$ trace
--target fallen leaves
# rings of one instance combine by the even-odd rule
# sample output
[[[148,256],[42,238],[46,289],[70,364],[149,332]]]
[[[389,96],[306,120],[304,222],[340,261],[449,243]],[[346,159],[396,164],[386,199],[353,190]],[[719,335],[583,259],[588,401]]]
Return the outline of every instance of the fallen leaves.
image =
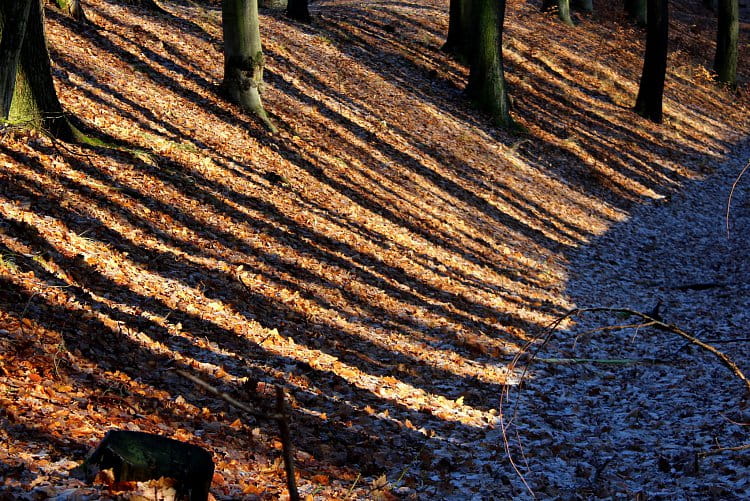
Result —
[[[727,140],[748,130],[747,100],[713,88],[694,59],[681,53],[680,73],[667,90],[671,126],[654,130],[620,107],[631,100],[640,61],[639,31],[618,22],[619,11],[603,5],[600,17],[564,31],[528,4],[509,5],[508,80],[517,90],[515,112],[530,132],[523,142],[500,133],[470,112],[459,91],[467,71],[438,51],[447,24],[445,3],[379,4],[375,25],[369,8],[338,0],[325,2],[315,27],[299,29],[270,15],[262,18],[269,70],[267,105],[287,128],[271,139],[219,99],[221,31],[216,8],[168,4],[175,19],[156,18],[110,0],[90,0],[87,5],[100,30],[77,33],[53,16],[48,25],[61,98],[73,114],[147,153],[66,149],[37,134],[9,133],[0,139],[0,399],[3,406],[0,460],[13,466],[3,481],[18,494],[52,483],[71,495],[84,488],[67,477],[67,461],[81,461],[89,446],[111,428],[141,429],[204,445],[217,457],[216,496],[276,499],[285,491],[274,427],[251,420],[175,376],[173,368],[189,367],[238,400],[270,405],[270,388],[283,383],[293,395],[294,441],[302,467],[300,482],[305,497],[387,499],[495,492],[511,497],[520,486],[494,478],[509,474],[487,437],[496,432],[498,392],[518,379],[504,368],[514,351],[567,304],[568,252],[624,218],[632,203],[707,169]],[[488,447],[494,463],[458,461]],[[539,441],[538,449],[560,446]]]

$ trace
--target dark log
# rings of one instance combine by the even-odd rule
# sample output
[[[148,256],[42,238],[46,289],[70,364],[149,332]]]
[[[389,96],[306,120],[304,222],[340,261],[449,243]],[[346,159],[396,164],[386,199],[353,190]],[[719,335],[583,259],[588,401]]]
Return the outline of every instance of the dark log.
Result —
[[[84,463],[78,472],[88,480],[97,471],[112,469],[115,482],[142,481],[154,480],[163,477],[171,478],[176,481],[177,499],[189,501],[207,501],[214,470],[214,464],[211,454],[201,447],[160,436],[141,432],[125,431],[110,431],[92,454]]]

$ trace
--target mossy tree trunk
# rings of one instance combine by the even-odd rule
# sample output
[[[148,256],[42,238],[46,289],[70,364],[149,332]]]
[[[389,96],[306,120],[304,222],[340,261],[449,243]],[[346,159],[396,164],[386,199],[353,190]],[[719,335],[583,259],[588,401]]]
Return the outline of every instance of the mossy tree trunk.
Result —
[[[571,17],[570,6],[570,0],[546,0],[543,4],[543,10],[549,10],[557,6],[559,19],[564,23],[568,25],[573,26],[574,24]]]
[[[45,36],[43,6],[41,0],[31,0],[22,42],[17,60],[15,81],[12,87],[12,96],[6,118],[9,122],[43,130],[55,137],[67,141],[74,141],[79,134],[66,118],[56,92],[52,78],[50,61]],[[14,18],[5,17],[6,13],[16,12],[14,4],[18,0],[0,0],[4,19],[3,25],[12,26],[17,22]],[[0,64],[4,69],[8,63],[3,60]],[[18,31],[16,25],[12,31]]]
[[[664,84],[666,72],[668,45],[668,0],[648,0],[648,18],[646,48],[643,68],[638,95],[634,109],[637,113],[646,118],[660,124],[662,120],[663,96]]]
[[[8,119],[16,82],[18,65],[29,13],[31,5],[34,0],[0,0],[0,120],[4,121]]]
[[[311,19],[308,6],[308,0],[288,0],[287,5],[286,11],[286,15],[290,18],[304,23],[309,23]]]
[[[719,0],[718,5],[718,14],[717,45],[714,62],[714,70],[716,71],[718,80],[733,86],[736,85],[737,73],[738,49],[739,27],[739,4],[738,0]]]
[[[452,55],[458,60],[463,63],[468,64],[470,59],[471,49],[470,49],[472,25],[471,14],[471,8],[472,0],[450,0],[449,15],[449,27],[446,41],[442,48],[443,51]]]
[[[472,33],[470,74],[467,91],[479,108],[488,113],[496,124],[508,128],[514,125],[509,113],[509,102],[505,83],[502,54],[502,35],[505,10],[505,0],[472,0]]]
[[[647,26],[648,16],[647,0],[625,0],[625,9],[629,16],[634,20],[641,26]]]
[[[77,21],[83,23],[88,22],[84,12],[82,4],[82,0],[55,0],[55,2],[60,10],[61,10]]]
[[[255,115],[271,133],[276,131],[263,106],[261,98],[261,93],[263,82],[264,61],[260,36],[258,8],[257,0],[222,0],[222,22],[224,41],[224,89],[229,99],[237,104],[244,110]]]

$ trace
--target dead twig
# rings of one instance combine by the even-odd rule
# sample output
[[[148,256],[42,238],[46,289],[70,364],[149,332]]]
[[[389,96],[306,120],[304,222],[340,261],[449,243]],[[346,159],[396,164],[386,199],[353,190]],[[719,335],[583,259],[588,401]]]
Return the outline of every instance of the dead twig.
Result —
[[[285,411],[285,399],[283,387],[277,386],[276,391],[276,412],[283,417],[277,418],[277,423],[279,427],[282,444],[282,452],[286,475],[288,492],[289,492],[290,501],[299,501],[300,497],[297,488],[295,474],[291,436],[289,426],[288,415]]]
[[[727,238],[729,238],[730,234],[730,218],[731,204],[734,193],[739,182],[743,176],[750,166],[750,161],[748,161],[743,168],[733,183],[727,202],[727,206],[725,220],[726,224]]]
[[[186,378],[227,402],[231,405],[255,417],[263,419],[272,419],[276,421],[279,427],[280,436],[282,444],[282,452],[290,501],[299,501],[300,499],[296,484],[294,469],[293,451],[289,426],[289,416],[286,411],[284,389],[277,385],[276,392],[276,413],[265,413],[257,410],[235,399],[226,393],[219,390],[211,384],[196,376],[180,369],[174,369],[178,374]]]
[[[500,410],[499,417],[505,452],[513,468],[532,497],[536,497],[516,463],[511,450],[511,441],[508,437],[509,428],[517,417],[523,381],[535,360],[545,361],[537,357],[539,351],[551,341],[561,324],[568,319],[590,313],[605,313],[626,315],[642,319],[643,323],[599,327],[594,329],[587,330],[585,334],[635,328],[653,327],[659,330],[677,335],[715,356],[745,385],[746,393],[750,396],[750,382],[735,362],[720,350],[690,334],[679,327],[648,314],[629,308],[602,307],[572,309],[554,320],[544,329],[540,335],[528,341],[508,365],[508,371],[512,374],[523,360],[524,363],[518,379],[518,397],[513,408],[510,419],[506,419],[505,414],[502,410],[504,403],[509,400],[511,385],[506,385],[501,393],[499,405]],[[714,449],[699,454],[705,456],[730,451],[738,451],[750,449],[750,444],[740,446]],[[547,359],[554,363],[569,363],[598,362],[593,359]],[[518,437],[518,446],[523,449]],[[617,360],[621,363],[627,362]]]
[[[228,394],[219,390],[211,384],[196,376],[180,369],[174,369],[180,375],[200,386],[209,392],[222,399],[231,405],[257,418],[273,420],[277,420],[286,417],[282,414],[276,413],[266,413],[253,408],[237,400]]]
[[[703,451],[698,453],[699,457],[708,457],[708,456],[720,454],[725,452],[740,451],[746,450],[750,449],[750,444],[744,444],[744,445],[729,447],[723,447],[719,448],[711,449],[707,451]]]

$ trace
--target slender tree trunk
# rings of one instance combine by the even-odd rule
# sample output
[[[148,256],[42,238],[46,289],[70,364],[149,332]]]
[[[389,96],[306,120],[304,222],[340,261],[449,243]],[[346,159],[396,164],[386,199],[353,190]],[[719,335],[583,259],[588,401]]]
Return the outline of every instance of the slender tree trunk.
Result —
[[[714,70],[716,71],[718,80],[733,86],[736,85],[738,52],[739,24],[739,4],[738,0],[719,0],[718,5],[718,16],[717,45],[714,62]]]
[[[449,28],[446,41],[442,48],[443,51],[452,55],[461,62],[468,64],[470,59],[471,50],[470,46],[472,25],[471,16],[471,4],[472,0],[450,0],[449,15]]]
[[[502,36],[505,8],[505,0],[473,0],[472,13],[473,35],[470,73],[467,91],[479,108],[488,113],[496,124],[505,127],[513,127],[513,122],[509,113],[509,102],[505,85],[502,55]]]
[[[82,4],[82,0],[56,0],[56,3],[59,9],[66,13],[71,17],[77,21],[83,23],[88,22],[84,12]]]
[[[27,24],[31,4],[35,0],[0,0],[0,120],[4,121],[8,119],[14,91],[16,83],[18,64]]]
[[[647,4],[647,0],[625,0],[625,9],[629,16],[637,22],[641,26],[647,26],[648,17],[647,10],[648,12]]]
[[[648,10],[647,15],[648,19],[646,47],[643,70],[635,106],[635,111],[642,116],[657,123],[662,123],[662,108],[664,84],[666,72],[668,45],[668,0],[648,0]]]
[[[568,25],[573,26],[574,24],[571,17],[570,8],[570,0],[546,0],[543,4],[543,10],[551,10],[556,4],[558,9],[558,16],[561,21]]]
[[[573,8],[574,8],[583,12],[589,13],[593,12],[593,0],[573,0],[572,4]]]
[[[222,22],[224,41],[224,89],[230,100],[240,105],[242,109],[253,114],[272,132],[276,131],[263,106],[261,99],[261,91],[263,80],[264,61],[260,36],[257,0],[222,0]]]
[[[286,15],[290,18],[304,23],[309,23],[311,20],[311,18],[308,7],[308,0],[288,0],[287,5],[286,11]]]

